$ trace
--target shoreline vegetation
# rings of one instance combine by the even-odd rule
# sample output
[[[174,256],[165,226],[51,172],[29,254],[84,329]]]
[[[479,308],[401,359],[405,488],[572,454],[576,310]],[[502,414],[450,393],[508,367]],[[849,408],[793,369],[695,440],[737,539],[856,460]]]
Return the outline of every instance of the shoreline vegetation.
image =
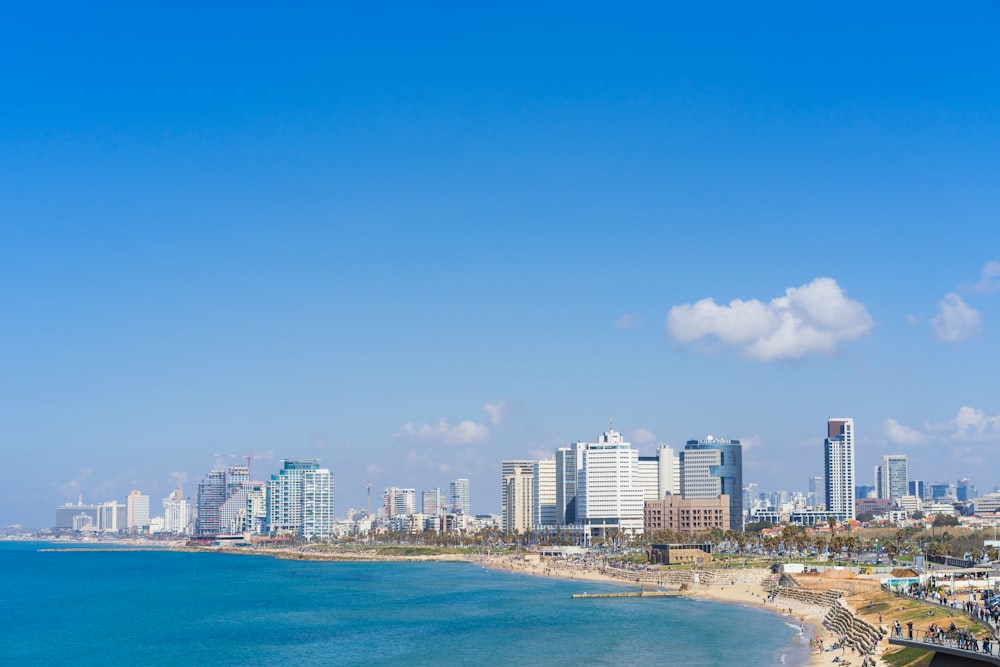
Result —
[[[263,547],[186,546],[183,542],[154,543],[124,540],[57,544],[45,551],[136,550],[164,550],[194,553],[220,553],[262,556],[292,560],[355,562],[464,562],[525,575],[557,578],[574,581],[607,583],[642,591],[673,591],[683,596],[745,606],[785,616],[788,624],[801,629],[792,642],[799,655],[808,641],[808,667],[836,665],[885,665],[895,667],[925,667],[934,654],[888,645],[889,629],[895,621],[915,621],[921,631],[928,622],[951,622],[983,632],[988,628],[942,606],[901,599],[880,589],[878,577],[837,570],[833,575],[795,575],[796,587],[773,594],[779,577],[764,565],[733,563],[701,569],[686,567],[661,568],[632,563],[615,568],[607,559],[596,557],[543,558],[533,553],[437,547],[366,545],[290,545]],[[874,645],[874,650],[867,658],[851,645],[869,649]]]

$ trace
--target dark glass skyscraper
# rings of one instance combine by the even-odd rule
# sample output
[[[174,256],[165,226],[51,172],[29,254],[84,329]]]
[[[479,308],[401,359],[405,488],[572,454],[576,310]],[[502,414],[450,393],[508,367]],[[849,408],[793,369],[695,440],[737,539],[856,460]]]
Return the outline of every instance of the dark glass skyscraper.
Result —
[[[712,499],[724,494],[729,496],[730,506],[730,527],[734,530],[742,531],[744,526],[742,468],[742,447],[739,440],[722,440],[709,436],[703,440],[689,440],[680,454],[681,482],[681,494],[683,498],[691,498]]]

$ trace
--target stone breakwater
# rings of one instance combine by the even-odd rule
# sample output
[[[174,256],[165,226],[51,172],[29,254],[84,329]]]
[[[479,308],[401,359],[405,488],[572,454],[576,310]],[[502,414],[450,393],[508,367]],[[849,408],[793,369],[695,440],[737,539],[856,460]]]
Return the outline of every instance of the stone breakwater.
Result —
[[[885,633],[878,628],[857,617],[841,600],[837,598],[823,622],[824,627],[843,638],[847,646],[854,648],[859,654],[867,656],[871,654]],[[874,659],[866,657],[864,664],[876,665]]]

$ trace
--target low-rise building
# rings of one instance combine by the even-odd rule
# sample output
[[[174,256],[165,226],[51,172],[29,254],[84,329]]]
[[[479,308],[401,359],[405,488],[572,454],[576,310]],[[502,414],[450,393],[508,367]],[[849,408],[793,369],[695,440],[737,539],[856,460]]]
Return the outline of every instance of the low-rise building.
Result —
[[[666,530],[678,532],[695,532],[711,530],[715,528],[726,530],[730,528],[730,504],[728,495],[724,494],[714,498],[685,498],[674,495],[665,497],[661,500],[644,502],[644,532]]]

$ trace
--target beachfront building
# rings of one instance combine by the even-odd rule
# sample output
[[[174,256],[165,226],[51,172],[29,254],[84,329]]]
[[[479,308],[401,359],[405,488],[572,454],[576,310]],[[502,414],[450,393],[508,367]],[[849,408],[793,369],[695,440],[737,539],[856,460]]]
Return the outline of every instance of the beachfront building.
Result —
[[[714,498],[687,498],[677,495],[669,495],[659,500],[646,500],[644,507],[644,528],[645,532],[667,531],[692,533],[711,530],[717,528],[724,530],[730,529],[730,501],[728,495],[722,494]]]
[[[586,533],[591,537],[605,537],[614,532],[627,532],[640,535],[643,530],[643,507],[645,491],[640,487],[638,453],[618,432],[610,429],[601,435],[597,443],[586,443],[582,453],[582,463],[578,477],[577,492],[576,521],[584,526]]]
[[[855,519],[855,507],[854,422],[852,418],[837,418],[828,420],[827,435],[824,444],[824,457],[825,505],[829,514],[842,521]]]
[[[162,502],[164,514],[164,523],[163,530],[168,533],[181,534],[188,534],[192,516],[192,509],[189,499],[184,497],[182,487],[178,487],[166,498]]]
[[[533,502],[533,520],[536,528],[545,527],[552,527],[556,525],[556,466],[555,457],[535,462],[533,477],[534,477]]]
[[[227,498],[226,475],[225,470],[211,470],[198,485],[195,531],[198,536],[211,536],[219,534],[221,530],[219,511]]]
[[[454,514],[463,514],[467,515],[471,514],[470,501],[470,483],[468,479],[464,478],[459,478],[449,483],[449,511]]]
[[[503,488],[502,501],[502,531],[507,534],[523,534],[534,529],[534,496],[535,480],[534,475],[535,461],[528,460],[502,461]]]
[[[268,529],[271,534],[287,534],[310,539],[330,539],[335,533],[333,476],[328,469],[320,467],[316,459],[289,459],[283,461],[283,467],[276,475],[272,475],[268,483],[267,504]]]
[[[101,503],[97,507],[97,529],[102,532],[115,533],[126,530],[127,524],[127,505],[119,503],[118,501],[110,501]]]
[[[895,455],[883,455],[879,464],[876,468],[876,488],[878,497],[896,500],[908,494],[907,456],[900,454]]]
[[[586,446],[582,441],[566,447],[557,448],[555,454],[556,498],[556,513],[555,520],[557,525],[568,526],[576,523],[576,502],[578,478],[583,457],[582,453]]]
[[[149,504],[149,495],[144,495],[138,490],[132,490],[126,499],[127,513],[127,527],[130,531],[144,527],[149,525],[150,521]]]
[[[710,435],[702,440],[689,440],[680,454],[681,477],[680,484],[681,495],[685,498],[706,500],[725,495],[729,498],[730,505],[729,516],[730,528],[741,531],[744,526],[742,468],[742,447],[739,440],[717,439]]]

